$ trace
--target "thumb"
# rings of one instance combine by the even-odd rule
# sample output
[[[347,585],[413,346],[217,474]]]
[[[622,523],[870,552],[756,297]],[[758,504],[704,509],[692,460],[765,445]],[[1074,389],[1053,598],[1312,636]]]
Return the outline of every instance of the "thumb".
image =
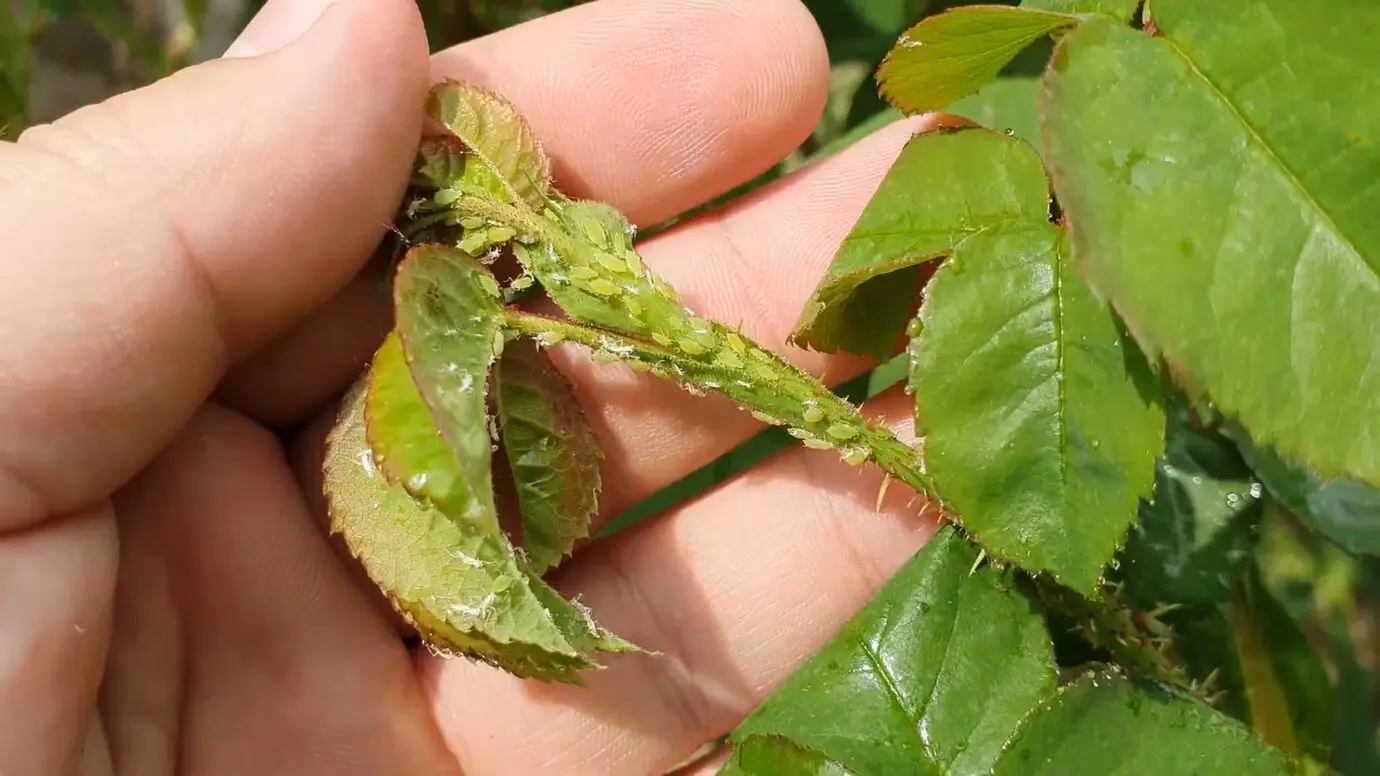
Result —
[[[339,290],[365,262],[394,215],[415,153],[427,78],[427,45],[414,0],[271,0],[223,60],[209,62],[27,132],[15,145],[0,145],[0,229],[7,249],[0,262],[0,390],[0,534],[97,502],[127,480],[165,444],[213,389],[227,365],[283,331]]]

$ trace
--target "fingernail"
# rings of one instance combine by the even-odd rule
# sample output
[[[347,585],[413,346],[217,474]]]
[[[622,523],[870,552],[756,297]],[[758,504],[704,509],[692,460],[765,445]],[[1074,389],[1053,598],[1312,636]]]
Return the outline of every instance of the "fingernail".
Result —
[[[222,58],[239,58],[260,56],[281,49],[301,37],[337,0],[269,0],[225,52]]]

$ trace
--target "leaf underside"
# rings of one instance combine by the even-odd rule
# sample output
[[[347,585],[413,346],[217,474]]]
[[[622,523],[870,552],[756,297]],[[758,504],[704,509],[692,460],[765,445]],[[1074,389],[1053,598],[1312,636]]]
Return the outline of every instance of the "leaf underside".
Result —
[[[1077,23],[1077,18],[1070,15],[1003,6],[981,5],[954,8],[926,18],[903,35],[879,67],[877,77],[883,97],[901,113],[916,114],[941,109],[956,100],[972,94],[996,77],[1001,69],[1030,44],[1044,35]]]
[[[1342,474],[1374,485],[1380,482],[1380,330],[1371,324],[1380,317],[1380,189],[1373,182],[1380,165],[1380,117],[1372,96],[1380,92],[1380,66],[1374,43],[1380,36],[1380,4],[1333,0],[1302,4],[1292,0],[1155,0],[1152,7],[1160,38],[1108,22],[1088,21],[1063,38],[1047,76],[1044,116],[1056,191],[1071,224],[1075,255],[1100,293],[1112,300],[1146,351],[1169,361],[1187,388],[1243,423],[1258,442],[1312,466],[1324,479]]]
[[[523,525],[523,544],[535,572],[540,574],[554,566],[571,551],[577,541],[588,537],[591,523],[597,513],[602,455],[599,443],[567,381],[531,340],[519,340],[507,346],[495,370],[498,415],[503,441],[515,484]]]
[[[958,207],[975,214],[997,201],[1011,217],[972,221],[928,286],[911,347],[911,387],[916,395],[917,433],[925,439],[924,459],[939,495],[987,550],[1032,572],[1044,571],[1074,589],[1091,594],[1134,518],[1139,498],[1150,496],[1155,462],[1163,447],[1163,409],[1158,397],[1159,383],[1125,339],[1114,316],[1096,301],[1068,260],[1063,232],[1047,220],[1047,189],[1040,158],[1027,143],[982,129],[921,136],[912,141],[917,164],[952,165],[951,158],[982,157],[1002,172],[973,194],[980,199]]]

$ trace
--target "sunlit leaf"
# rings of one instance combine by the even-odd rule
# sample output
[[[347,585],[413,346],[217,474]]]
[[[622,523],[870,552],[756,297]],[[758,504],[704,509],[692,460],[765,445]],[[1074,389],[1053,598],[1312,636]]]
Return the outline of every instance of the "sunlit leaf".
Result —
[[[901,112],[911,114],[937,110],[976,91],[996,77],[1003,67],[1032,42],[1054,31],[1077,23],[1077,16],[1001,6],[962,6],[927,18],[904,34],[879,68],[877,77],[884,97]]]
[[[577,671],[595,667],[591,653],[632,651],[636,648],[597,626],[585,610],[560,598],[516,558],[515,551],[502,532],[488,532],[472,521],[448,517],[389,482],[378,469],[365,437],[364,406],[365,383],[361,381],[346,398],[339,419],[328,439],[324,476],[333,532],[341,533],[371,578],[433,647],[489,662],[519,676],[571,682],[578,681]]]
[[[1256,447],[1242,430],[1234,434],[1247,461],[1272,495],[1282,503],[1305,524],[1349,552],[1359,554],[1380,555],[1380,490],[1345,477],[1325,480],[1301,465],[1284,460],[1271,450]]]
[[[955,775],[986,773],[1026,711],[1055,688],[1053,654],[1043,621],[1026,597],[1014,589],[1011,577],[979,563],[978,550],[951,528],[942,529],[831,642],[809,660],[733,732],[735,746],[759,737],[777,737],[816,754],[817,770],[802,773],[852,773],[861,776],[898,776],[940,773]],[[741,773],[770,776],[777,759],[763,755],[764,768],[748,770],[745,757],[738,764]],[[821,757],[836,770],[822,770]]]
[[[1124,339],[1114,316],[1096,301],[1068,260],[1063,232],[1046,219],[1047,189],[1039,157],[1027,143],[985,130],[971,130],[914,140],[916,166],[966,165],[969,158],[985,158],[1001,173],[982,176],[987,185],[972,188],[973,200],[926,204],[929,188],[912,178],[915,220],[928,220],[925,210],[982,212],[977,208],[1010,213],[1006,220],[959,216],[956,223],[970,228],[928,286],[911,349],[911,386],[916,394],[918,434],[924,438],[924,459],[938,493],[989,552],[1031,571],[1043,571],[1076,590],[1091,593],[1124,537],[1142,497],[1150,496],[1155,462],[1163,448],[1163,411],[1158,399],[1159,383]]]
[[[1076,256],[1099,292],[1112,300],[1146,351],[1170,362],[1184,385],[1245,425],[1257,442],[1304,462],[1325,478],[1341,475],[1380,485],[1380,330],[1372,324],[1380,317],[1380,186],[1373,185],[1380,166],[1380,111],[1374,110],[1374,95],[1380,92],[1380,4],[1347,0],[1214,0],[1156,0],[1151,4],[1160,38],[1107,21],[1088,21],[1062,39],[1047,80],[1045,123],[1055,187],[1069,221]]]
[[[719,776],[829,776],[857,776],[837,763],[829,760],[824,755],[800,748],[786,739],[772,736],[757,736],[739,742],[725,766],[718,772]]]
[[[542,205],[550,183],[550,162],[523,116],[509,100],[472,83],[447,80],[433,87],[427,106],[427,115],[463,142],[469,153],[464,158],[465,162],[449,180],[433,181],[438,187],[500,196],[510,204],[524,203],[536,209]]]
[[[499,527],[492,503],[482,501],[484,490],[475,491],[472,479],[465,475],[454,453],[437,430],[431,412],[414,383],[399,336],[395,332],[390,334],[375,355],[369,372],[365,411],[369,441],[377,462],[389,479],[419,497],[427,499],[443,512],[472,521],[481,532],[497,534]],[[481,470],[474,477],[485,476]]]
[[[1201,703],[1156,687],[1134,684],[1113,674],[1092,673],[1065,687],[1025,721],[990,773],[994,776],[1160,776],[1171,774],[1178,776],[1284,776],[1290,772],[1282,757],[1258,740],[1247,727]]]
[[[1134,15],[1142,0],[1024,0],[1021,4],[1021,8],[1069,14],[1099,14],[1112,17],[1124,22],[1130,20]]]
[[[569,384],[535,345],[525,340],[510,344],[504,351],[495,371],[497,403],[503,442],[515,483],[523,525],[523,545],[537,574],[543,573],[570,552],[576,541],[587,537],[598,508],[598,498],[601,488],[600,466],[602,450]]]
[[[1006,132],[1029,143],[1037,149],[1042,149],[1043,143],[1039,123],[1038,102],[1042,79],[1031,76],[1005,76],[997,79],[975,93],[948,106],[944,111],[968,118],[985,127]]]
[[[1038,162],[1028,163],[1029,147],[995,141],[988,132],[942,131],[916,135],[903,149],[834,258],[825,277],[807,304],[792,339],[796,344],[827,352],[845,351],[882,357],[889,356],[916,308],[921,285],[920,264],[942,257],[971,236],[1011,223],[1045,222],[1049,212],[1045,174]]]
[[[1138,519],[1122,552],[1120,574],[1127,599],[1148,608],[1163,604],[1206,604],[1225,600],[1249,557],[1262,513],[1262,489],[1230,440],[1218,434],[1192,427],[1187,407],[1170,414],[1164,455],[1157,467],[1152,503],[1142,503]]]
[[[495,511],[492,482],[492,440],[486,399],[488,376],[493,362],[503,346],[502,321],[504,308],[496,281],[487,270],[461,251],[431,244],[410,250],[399,266],[394,284],[396,324],[415,384],[430,411],[435,426],[453,454],[472,497],[465,513],[452,513],[453,517],[479,520]]]

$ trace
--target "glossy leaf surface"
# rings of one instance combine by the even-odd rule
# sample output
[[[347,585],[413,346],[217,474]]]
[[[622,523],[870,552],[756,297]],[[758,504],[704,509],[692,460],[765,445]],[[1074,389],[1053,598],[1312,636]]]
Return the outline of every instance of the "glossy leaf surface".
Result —
[[[532,342],[525,340],[511,343],[504,351],[495,371],[498,414],[503,441],[515,484],[523,525],[523,545],[538,575],[559,563],[579,539],[586,538],[597,511],[601,484],[601,448],[568,382]]]
[[[879,68],[877,76],[884,98],[904,114],[915,114],[940,109],[961,98],[973,93],[996,77],[1002,68],[1027,46],[1044,35],[1076,23],[1078,19],[1068,15],[994,5],[980,5],[955,8],[927,18],[904,34]]]
[[[837,768],[862,776],[945,773],[957,775],[986,773],[1025,712],[1055,688],[1052,650],[1042,619],[1025,596],[1013,589],[1010,577],[978,562],[978,551],[951,528],[942,529],[827,646],[813,656],[733,732],[737,744],[759,737],[779,737],[823,757]],[[743,771],[765,776],[770,770]]]
[[[1027,719],[992,771],[993,776],[1161,776],[1168,773],[1177,776],[1284,776],[1290,772],[1283,758],[1258,740],[1247,727],[1203,704],[1153,687],[1136,685],[1115,675],[1089,674],[1063,689]]]
[[[1047,184],[1043,168],[1029,162],[1029,148],[998,140],[993,133],[969,131],[937,131],[917,135],[907,143],[834,258],[825,278],[809,300],[793,335],[795,344],[826,352],[844,351],[886,357],[916,308],[920,287],[919,265],[951,254],[955,247],[975,235],[1013,223],[1026,224],[1044,221],[1048,216]]]
[[[990,553],[1086,593],[1092,592],[1135,517],[1139,498],[1150,496],[1155,462],[1163,448],[1163,411],[1158,398],[1159,384],[1125,340],[1113,315],[1098,303],[1067,259],[1064,234],[1044,216],[1047,194],[1040,158],[1028,144],[993,132],[972,130],[939,138],[970,137],[971,143],[929,145],[941,165],[948,154],[961,153],[1003,159],[1002,175],[974,194],[989,202],[1022,203],[1009,220],[988,223],[958,244],[927,287],[911,349],[911,384],[917,399],[917,432],[925,439],[924,459],[939,494]]]
[[[1110,22],[1087,22],[1063,38],[1047,80],[1046,127],[1056,191],[1070,222],[1075,254],[1098,291],[1113,301],[1147,352],[1168,359],[1185,386],[1244,424],[1259,442],[1305,462],[1325,477],[1340,475],[1380,484],[1380,352],[1380,276],[1380,188],[1373,184],[1380,162],[1380,115],[1373,98],[1380,90],[1380,5],[1337,0],[1303,3],[1292,0],[1155,0],[1151,5],[1160,38]]]
[[[813,776],[857,776],[837,763],[829,760],[824,755],[799,748],[784,738],[763,736],[750,738],[737,744],[730,759],[719,772],[719,776]]]

